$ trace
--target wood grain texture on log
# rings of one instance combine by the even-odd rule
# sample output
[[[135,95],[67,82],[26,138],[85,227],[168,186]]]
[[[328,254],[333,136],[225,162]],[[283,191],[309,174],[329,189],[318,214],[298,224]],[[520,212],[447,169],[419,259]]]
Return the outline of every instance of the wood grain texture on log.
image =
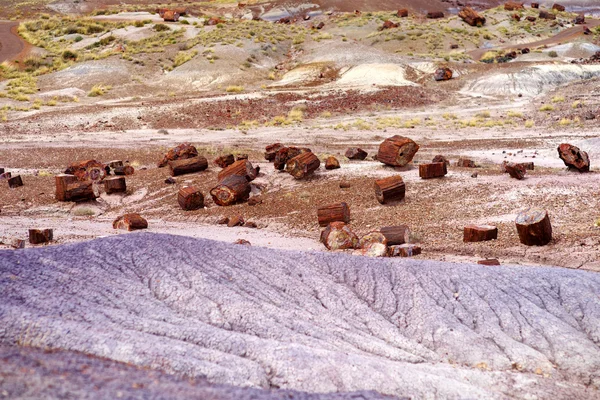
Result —
[[[16,176],[8,178],[8,185],[11,189],[23,186],[23,183],[20,175],[16,175]]]
[[[218,157],[214,160],[213,161],[214,164],[222,168],[226,168],[227,167],[235,162],[235,158],[233,154],[228,154],[226,155],[222,155]]]
[[[498,232],[498,228],[494,226],[488,225],[468,225],[464,227],[463,234],[463,242],[477,242],[493,240],[497,239]]]
[[[113,222],[113,229],[121,229],[130,231],[144,229],[148,228],[148,223],[140,214],[136,213],[130,213],[117,217]]]
[[[326,227],[329,223],[339,221],[347,223],[351,222],[350,221],[350,209],[347,203],[341,202],[317,208],[317,212],[318,222],[321,227]]]
[[[211,197],[216,204],[222,206],[228,206],[239,202],[246,201],[249,197],[251,188],[246,178],[240,175],[231,175],[226,177],[215,187],[210,190]]]
[[[385,164],[389,165],[402,167],[410,163],[420,146],[411,139],[403,136],[396,135],[386,139],[380,144],[377,156],[377,160]]]
[[[332,222],[321,232],[321,242],[330,250],[335,250],[352,249],[356,247],[358,243],[358,236],[352,231],[350,227],[343,222]]]
[[[242,176],[249,182],[253,180],[257,177],[261,167],[253,167],[252,163],[248,160],[242,159],[235,162],[222,170],[218,174],[218,181],[222,181],[224,179],[229,176],[236,175]]]
[[[415,256],[421,254],[421,247],[415,244],[402,244],[398,245],[388,246],[388,256],[393,257],[410,257]]]
[[[447,168],[446,163],[442,162],[437,163],[419,164],[419,174],[420,178],[424,179],[428,179],[442,177],[447,174]]]
[[[325,169],[328,170],[339,169],[340,167],[339,161],[338,161],[336,157],[332,156],[330,156],[326,159],[325,164]]]
[[[457,14],[461,19],[471,26],[482,26],[486,23],[486,18],[481,15],[471,8],[469,7],[465,7]]]
[[[193,186],[187,186],[180,189],[178,193],[178,202],[181,208],[181,209],[189,211],[199,209],[204,207],[204,197],[200,190]]]
[[[123,166],[118,166],[114,168],[114,174],[120,176],[126,176],[133,175],[135,172],[135,168],[129,165],[125,165]]]
[[[53,229],[29,229],[29,243],[34,244],[38,244],[47,243],[53,240]]]
[[[319,168],[320,164],[320,160],[314,153],[310,152],[305,152],[293,158],[288,161],[286,167],[286,171],[296,179],[302,179],[310,175]]]
[[[511,177],[516,179],[521,180],[525,178],[526,171],[525,167],[521,164],[520,164],[508,162],[504,164],[503,165],[504,169]]]
[[[565,143],[563,143],[558,146],[557,150],[560,158],[565,164],[565,165],[571,169],[574,169],[580,172],[589,172],[590,164],[589,157],[586,151],[581,151],[578,147]]]
[[[288,161],[297,156],[303,153],[310,152],[312,151],[308,148],[288,147],[284,147],[279,149],[276,154],[274,160],[274,167],[279,170],[284,170]]]
[[[108,194],[117,193],[122,193],[126,192],[126,181],[125,177],[121,176],[117,176],[113,177],[109,177],[103,180],[105,192]]]
[[[93,200],[97,198],[99,194],[94,190],[93,181],[82,182],[78,180],[76,176],[67,174],[60,174],[55,176],[55,198],[59,201],[80,201]]]
[[[395,201],[401,201],[405,196],[405,183],[400,175],[376,180],[374,184],[374,188],[376,197],[380,204],[384,204],[389,203]]]
[[[345,155],[348,159],[355,160],[363,160],[368,156],[367,152],[358,147],[351,147],[346,150]]]
[[[198,156],[196,157],[187,158],[168,162],[171,176],[177,176],[192,173],[199,172],[208,169],[208,162],[206,158],[202,156]]]
[[[273,143],[273,144],[266,146],[264,156],[267,161],[274,161],[277,153],[280,149],[286,147],[280,143]]]
[[[549,216],[546,210],[535,208],[529,208],[522,211],[517,215],[515,222],[520,241],[523,244],[530,246],[534,245],[541,246],[548,244],[552,239],[552,229]]]
[[[105,165],[95,160],[85,160],[72,163],[67,168],[64,173],[67,174],[75,175],[79,181],[99,181],[105,178],[106,174],[107,174],[106,170]]]
[[[410,239],[410,228],[406,225],[398,225],[394,226],[381,227],[380,231],[385,237],[389,246],[394,245],[398,245],[402,244],[409,243]]]
[[[188,143],[183,143],[169,150],[164,156],[162,160],[158,163],[158,167],[165,167],[169,161],[173,161],[181,159],[193,158],[199,156],[196,148]]]
[[[362,236],[359,240],[357,247],[363,249],[361,248],[366,248],[375,243],[384,244],[382,245],[387,246],[388,244],[386,236],[379,231],[372,231]]]

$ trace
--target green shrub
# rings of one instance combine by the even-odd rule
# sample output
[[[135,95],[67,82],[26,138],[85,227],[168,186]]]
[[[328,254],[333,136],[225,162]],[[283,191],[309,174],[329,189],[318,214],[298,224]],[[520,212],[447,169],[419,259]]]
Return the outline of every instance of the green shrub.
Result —
[[[556,51],[550,51],[549,53],[548,51],[548,56],[552,58],[554,58],[558,57],[558,55]]]
[[[63,61],[64,60],[75,60],[78,58],[78,54],[76,52],[69,50],[65,50],[62,54]]]
[[[153,29],[158,32],[165,31],[171,30],[170,29],[167,25],[163,24],[155,24],[153,28]]]
[[[74,42],[79,42],[83,40],[83,37],[78,35],[78,37],[77,35],[74,39]]]

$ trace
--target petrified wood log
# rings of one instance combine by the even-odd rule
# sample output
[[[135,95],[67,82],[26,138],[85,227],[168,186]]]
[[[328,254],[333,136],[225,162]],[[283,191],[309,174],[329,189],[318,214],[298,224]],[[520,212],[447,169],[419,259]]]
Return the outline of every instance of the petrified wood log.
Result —
[[[126,182],[125,177],[121,176],[111,177],[107,178],[103,181],[104,185],[105,192],[108,194],[117,193],[121,193],[126,192]]]
[[[238,202],[244,201],[249,198],[251,188],[246,178],[240,175],[230,175],[225,178],[215,187],[211,189],[210,193],[214,201],[217,205],[224,206],[232,205]]]
[[[397,28],[399,25],[389,20],[386,20],[381,27],[380,30],[384,30],[388,29]]]
[[[380,179],[375,181],[374,185],[375,193],[377,199],[381,204],[385,204],[394,201],[398,201],[402,200],[405,196],[405,184],[401,176],[394,176],[386,178]]]
[[[366,244],[364,247],[361,247],[353,252],[354,255],[359,255],[371,257],[386,257],[388,254],[388,248],[385,244],[376,242]]]
[[[350,209],[347,203],[342,202],[340,203],[332,204],[327,206],[319,207],[317,211],[318,222],[321,227],[326,227],[329,223],[339,221],[347,223],[351,222],[350,221]]]
[[[229,176],[236,175],[242,176],[249,182],[253,180],[257,177],[261,167],[253,167],[252,163],[248,160],[242,159],[235,162],[224,169],[218,173],[218,180],[220,181],[224,179]]]
[[[302,179],[308,176],[318,169],[320,165],[320,161],[314,153],[310,152],[305,152],[291,159],[287,162],[286,171],[296,179]]]
[[[348,225],[343,222],[331,222],[321,234],[321,242],[330,250],[354,249],[358,243],[358,238]]]
[[[482,26],[486,23],[486,18],[481,15],[471,8],[469,7],[465,7],[459,12],[458,16],[464,21],[468,24],[472,26]]]
[[[426,18],[431,19],[435,19],[444,18],[444,13],[440,11],[431,11],[426,14]]]
[[[281,147],[277,152],[274,159],[274,167],[279,170],[283,170],[289,160],[303,153],[307,152],[311,152],[311,150],[307,148],[289,147]]]
[[[445,176],[447,173],[447,168],[445,162],[438,162],[440,163],[419,164],[419,176],[423,179],[427,179],[441,177]]]
[[[560,12],[564,12],[566,7],[560,4],[556,3],[554,5],[553,3],[552,9],[557,11]]]
[[[360,148],[358,147],[351,147],[346,150],[345,155],[348,159],[355,160],[363,160],[367,157],[368,153]]]
[[[279,143],[275,143],[265,147],[265,151],[264,156],[267,161],[274,161],[277,153],[280,149],[286,147]]]
[[[421,254],[421,247],[415,244],[403,244],[401,245],[388,246],[388,256],[393,257],[410,257],[415,256]]]
[[[474,242],[487,241],[497,239],[498,231],[497,227],[489,225],[468,225],[464,227],[463,242]]]
[[[386,139],[380,144],[377,156],[377,160],[385,164],[402,167],[408,164],[413,158],[419,147],[413,140],[402,136],[396,135]]]
[[[539,9],[539,3],[537,3],[533,2],[532,4],[531,2],[531,8],[534,9]]]
[[[94,190],[93,181],[80,182],[74,175],[64,174],[55,175],[55,184],[56,188],[55,195],[56,200],[61,201],[80,201],[93,200],[97,198],[99,194]]]
[[[325,169],[328,170],[336,169],[340,168],[340,165],[338,160],[334,156],[330,156],[326,159],[325,164]]]
[[[95,160],[86,160],[73,163],[68,166],[64,173],[67,174],[75,175],[79,181],[99,181],[105,178],[106,174],[106,170],[105,165]]]
[[[550,12],[544,10],[540,10],[539,14],[539,18],[542,19],[552,20],[556,20],[556,15]]]
[[[53,240],[53,229],[29,229],[29,243],[34,244],[38,244],[47,243]]]
[[[535,208],[529,208],[519,213],[515,221],[518,234],[521,243],[530,246],[535,245],[540,246],[548,244],[552,238],[552,229],[549,217],[547,211]]]
[[[158,164],[158,167],[165,167],[169,161],[173,161],[181,159],[193,158],[199,156],[196,148],[188,143],[183,143],[168,151],[163,158]]]
[[[508,163],[502,165],[507,173],[513,178],[520,180],[524,179],[526,171],[524,165],[515,163],[508,162]]]
[[[432,159],[432,163],[437,163],[442,162],[446,164],[448,167],[450,164],[450,162],[445,156],[441,155],[437,155]]]
[[[476,165],[474,161],[469,159],[464,158],[460,158],[457,162],[456,165],[457,167],[472,168],[476,168]]]
[[[452,70],[446,67],[442,67],[437,69],[434,74],[434,80],[437,81],[444,81],[449,80],[452,78],[453,74]]]
[[[361,237],[358,243],[357,247],[363,249],[368,247],[375,243],[382,244],[387,247],[387,238],[379,231],[372,231]]]
[[[485,260],[481,260],[477,261],[477,264],[491,266],[496,266],[501,265],[499,261],[500,260],[494,259],[483,259]]]
[[[126,176],[133,175],[135,172],[135,168],[129,165],[125,165],[123,166],[118,166],[114,168],[114,174],[117,175],[122,176]]]
[[[204,197],[200,190],[195,187],[191,186],[187,186],[180,189],[178,193],[178,202],[181,208],[188,211],[192,210],[196,210],[204,207]]]
[[[573,23],[577,25],[581,25],[585,24],[585,16],[582,12],[581,14],[578,14],[573,21]]]
[[[213,162],[216,165],[222,168],[225,168],[235,162],[235,158],[233,154],[229,154],[225,155],[222,155],[216,158]]]
[[[578,147],[565,143],[558,145],[558,149],[559,156],[563,161],[568,168],[577,170],[580,172],[588,172],[590,167],[590,163],[588,155],[586,151],[581,151]]]
[[[512,1],[509,1],[505,3],[504,8],[507,11],[512,11],[524,9],[524,7],[523,3],[520,3]]]
[[[410,228],[406,225],[398,225],[396,226],[381,227],[380,231],[385,237],[389,246],[394,245],[398,245],[408,243],[410,240]]]
[[[16,175],[16,176],[8,178],[8,184],[9,188],[13,189],[18,187],[23,186],[23,183],[20,175]]]
[[[180,175],[202,171],[208,168],[208,162],[206,158],[202,156],[195,157],[187,158],[168,162],[171,176],[178,176]]]
[[[10,246],[14,249],[21,249],[25,248],[25,240],[14,238],[16,239],[12,239],[11,242]]]
[[[403,18],[408,17],[408,10],[406,9],[399,9],[397,12],[397,17]]]
[[[113,221],[113,229],[122,229],[130,231],[134,230],[145,229],[148,227],[148,223],[140,214],[134,213],[125,214],[120,216]]]

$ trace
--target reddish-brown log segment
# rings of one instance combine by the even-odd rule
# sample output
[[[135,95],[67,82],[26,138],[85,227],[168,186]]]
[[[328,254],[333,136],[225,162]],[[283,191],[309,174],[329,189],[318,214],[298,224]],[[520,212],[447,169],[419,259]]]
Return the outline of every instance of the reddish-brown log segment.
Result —
[[[123,166],[118,166],[114,168],[114,174],[117,175],[122,176],[126,176],[133,175],[135,172],[135,168],[129,165],[125,165]]]
[[[350,221],[350,209],[347,203],[342,202],[340,203],[332,204],[327,206],[319,207],[317,211],[318,222],[321,227],[326,227],[329,223],[339,221],[347,223],[351,222]]]
[[[500,260],[494,259],[483,259],[485,260],[481,260],[477,261],[477,264],[489,266],[496,266],[501,265],[499,261]]]
[[[434,73],[434,80],[437,81],[446,81],[452,79],[453,75],[453,74],[452,70],[446,67],[442,67],[437,69]]]
[[[497,227],[489,225],[468,225],[464,227],[463,238],[463,242],[474,242],[487,241],[497,239],[498,231]]]
[[[226,155],[222,155],[216,158],[213,162],[216,165],[222,168],[226,168],[227,167],[235,162],[235,158],[233,154],[228,154]]]
[[[181,159],[193,158],[199,156],[196,148],[188,143],[182,143],[174,148],[170,149],[165,155],[162,160],[158,163],[158,167],[165,167],[169,161],[173,161]]]
[[[53,229],[29,229],[29,243],[34,244],[38,244],[47,243],[53,240]]]
[[[249,182],[253,180],[257,177],[261,167],[253,167],[252,163],[248,160],[242,159],[235,162],[224,169],[218,173],[218,181],[222,180],[229,176],[236,175],[242,176],[246,178]]]
[[[348,159],[355,160],[363,160],[367,157],[368,153],[360,148],[358,147],[351,147],[346,150],[345,155]]]
[[[406,9],[399,9],[397,12],[397,17],[402,18],[408,17],[408,10]]]
[[[386,244],[375,242],[370,243],[366,244],[353,252],[354,255],[359,255],[371,257],[386,257],[388,254],[388,248]]]
[[[400,245],[388,246],[388,256],[393,257],[410,257],[415,256],[421,254],[421,247],[415,244],[402,244]]]
[[[171,176],[178,176],[180,175],[198,172],[208,169],[208,162],[206,158],[202,156],[198,156],[196,157],[187,158],[168,162]]]
[[[457,167],[470,168],[476,168],[476,165],[474,161],[469,159],[463,158],[459,158],[459,159],[456,164]]]
[[[566,7],[560,4],[556,3],[554,5],[553,3],[552,9],[557,11],[560,12],[564,12]]]
[[[423,179],[428,179],[442,177],[447,174],[447,168],[445,162],[438,162],[440,163],[419,164],[419,176]]]
[[[117,176],[113,177],[108,177],[103,181],[104,185],[105,192],[108,194],[117,193],[122,193],[126,192],[126,182],[125,177],[121,176]]]
[[[426,18],[431,19],[437,19],[444,18],[444,13],[440,11],[431,11],[426,14]]]
[[[380,231],[386,238],[388,246],[394,245],[398,245],[408,243],[410,240],[410,228],[406,225],[399,225],[395,226],[381,227]]]
[[[289,160],[303,153],[310,152],[312,151],[308,148],[288,147],[281,147],[277,152],[274,159],[274,167],[279,170],[284,170],[286,165]]]
[[[266,160],[269,161],[274,161],[277,153],[280,149],[286,147],[279,143],[275,143],[265,147],[265,151],[264,155]]]
[[[405,196],[405,184],[401,176],[394,176],[386,178],[380,179],[375,181],[374,185],[375,193],[377,199],[381,204],[385,204],[394,201],[398,201],[402,200]]]
[[[559,145],[557,149],[560,157],[568,168],[577,170],[580,172],[589,172],[590,164],[589,157],[586,151],[581,151],[578,147],[565,143]]]
[[[224,206],[232,205],[238,202],[244,201],[249,198],[251,188],[247,180],[244,176],[236,175],[230,175],[225,178],[215,187],[210,192],[213,200],[217,205]]]
[[[476,11],[469,7],[464,7],[458,14],[459,17],[468,24],[472,26],[482,26],[486,23],[486,18],[476,12]]]
[[[75,175],[79,181],[99,181],[105,178],[106,174],[107,174],[106,170],[105,165],[95,160],[86,160],[73,163],[68,166],[64,173],[67,174]]]
[[[204,197],[200,190],[195,187],[191,186],[187,186],[180,189],[178,193],[178,202],[181,208],[188,211],[192,210],[196,210],[204,207]]]
[[[77,179],[74,175],[64,174],[55,175],[55,184],[56,188],[55,195],[56,200],[61,201],[80,201],[93,200],[97,198],[98,194],[94,188],[92,181],[82,182]]]
[[[512,11],[525,9],[523,3],[520,3],[512,1],[509,1],[505,3],[504,8],[507,11]]]
[[[332,222],[321,232],[321,242],[330,250],[334,250],[351,249],[356,247],[358,243],[358,238],[348,225],[343,222]]]
[[[520,180],[524,179],[526,171],[524,165],[510,162],[504,162],[503,165],[504,171],[510,175],[513,178]]]
[[[326,159],[325,164],[325,168],[326,170],[339,169],[340,167],[339,161],[334,156],[330,156]]]
[[[9,188],[13,189],[18,187],[23,186],[23,183],[20,175],[16,175],[16,176],[8,178],[8,184]]]
[[[419,147],[413,140],[402,136],[396,135],[386,139],[380,144],[377,156],[377,160],[385,164],[402,167],[408,164],[413,158]]]
[[[380,231],[372,231],[362,236],[358,242],[357,247],[363,249],[368,247],[375,243],[383,244],[385,247],[388,244],[387,239]]]
[[[122,229],[130,231],[134,230],[145,229],[148,227],[148,223],[140,214],[134,213],[125,214],[120,216],[113,221],[113,229]]]
[[[518,234],[521,243],[530,246],[534,245],[541,246],[548,244],[552,238],[552,229],[549,217],[547,211],[541,209],[529,208],[519,213],[515,221]]]
[[[320,160],[314,153],[310,152],[305,152],[291,159],[287,162],[286,171],[296,179],[302,179],[310,175],[319,168],[320,164]]]
[[[544,10],[540,10],[539,14],[539,18],[542,19],[552,20],[556,20],[556,15],[550,12]]]

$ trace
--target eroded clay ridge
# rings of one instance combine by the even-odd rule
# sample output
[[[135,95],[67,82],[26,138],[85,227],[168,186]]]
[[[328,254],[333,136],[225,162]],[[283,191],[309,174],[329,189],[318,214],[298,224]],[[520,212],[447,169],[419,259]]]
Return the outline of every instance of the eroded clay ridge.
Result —
[[[600,275],[584,271],[533,267],[493,267],[408,260],[379,260],[336,254],[279,251],[173,236],[144,233],[125,235],[66,246],[0,252],[0,343],[76,351],[189,377],[205,377],[212,383],[261,388],[280,388],[311,392],[374,390],[385,394],[423,398],[522,398],[529,397],[583,399],[600,397]]]

